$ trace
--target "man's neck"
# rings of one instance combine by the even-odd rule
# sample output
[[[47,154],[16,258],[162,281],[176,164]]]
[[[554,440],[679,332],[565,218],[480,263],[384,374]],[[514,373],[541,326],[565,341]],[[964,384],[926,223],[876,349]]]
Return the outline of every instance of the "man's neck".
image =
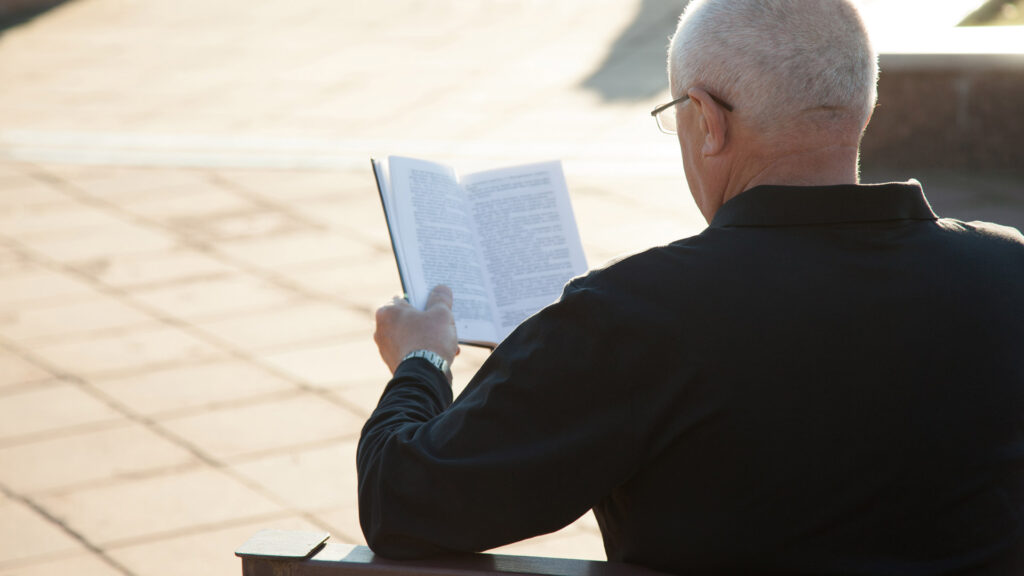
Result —
[[[794,151],[781,156],[777,155],[764,160],[746,174],[736,174],[730,181],[726,201],[747,190],[760,185],[809,186],[822,186],[859,183],[858,168],[858,150],[856,146],[831,146],[831,147]]]

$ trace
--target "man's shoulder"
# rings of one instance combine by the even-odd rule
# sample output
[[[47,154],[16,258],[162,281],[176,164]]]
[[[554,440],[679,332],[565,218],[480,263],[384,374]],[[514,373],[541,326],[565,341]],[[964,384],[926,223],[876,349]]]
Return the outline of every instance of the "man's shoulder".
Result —
[[[948,237],[945,243],[951,254],[960,254],[966,261],[990,267],[994,266],[1013,272],[1013,276],[1020,278],[1024,275],[1024,236],[1017,228],[983,221],[965,221],[948,218],[940,218],[936,223]]]
[[[567,288],[568,292],[582,291],[617,292],[625,288],[632,292],[642,292],[656,283],[671,284],[685,276],[692,276],[704,266],[711,262],[712,253],[707,249],[705,233],[672,242],[668,244],[649,248],[640,252],[616,258],[578,278],[574,279]]]
[[[997,243],[1015,245],[1024,249],[1024,235],[1015,227],[984,221],[965,221],[952,218],[941,218],[937,220],[939,226],[948,231],[974,236],[980,239],[993,241]]]

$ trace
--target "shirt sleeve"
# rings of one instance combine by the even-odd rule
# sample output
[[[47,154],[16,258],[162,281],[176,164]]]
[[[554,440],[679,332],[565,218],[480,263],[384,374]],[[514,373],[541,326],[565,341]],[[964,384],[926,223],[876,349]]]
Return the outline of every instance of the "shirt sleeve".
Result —
[[[628,478],[635,462],[632,405],[625,375],[619,373],[615,360],[615,339],[606,336],[616,328],[608,323],[613,314],[594,314],[600,299],[590,290],[568,288],[560,301],[527,320],[495,350],[453,405],[450,388],[445,378],[425,361],[406,361],[399,367],[362,432],[357,455],[360,521],[369,546],[380,555],[402,558],[420,557],[453,551],[479,551],[560,529],[592,508]]]

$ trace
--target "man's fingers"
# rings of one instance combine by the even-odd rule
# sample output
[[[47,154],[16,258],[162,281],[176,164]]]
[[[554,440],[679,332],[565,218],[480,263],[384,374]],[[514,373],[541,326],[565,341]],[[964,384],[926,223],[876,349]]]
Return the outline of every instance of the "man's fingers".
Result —
[[[410,306],[409,302],[407,298],[402,296],[393,296],[390,302],[386,306],[397,307],[406,306]]]
[[[389,304],[378,309],[376,313],[376,326],[374,338],[382,357],[393,373],[402,359],[411,351],[425,349],[433,351],[441,355],[451,362],[458,353],[457,335],[451,308],[453,301],[452,291],[447,286],[438,286],[432,290],[427,300],[424,310],[419,310],[403,299],[396,298]]]
[[[443,285],[439,285],[434,287],[427,299],[425,310],[428,310],[436,306],[441,305],[451,310],[453,303],[453,295],[451,289],[447,286]]]

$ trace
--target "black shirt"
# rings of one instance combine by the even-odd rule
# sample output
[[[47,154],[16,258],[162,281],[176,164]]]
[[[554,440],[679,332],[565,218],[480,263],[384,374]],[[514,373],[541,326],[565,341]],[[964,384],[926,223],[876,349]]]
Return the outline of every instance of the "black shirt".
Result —
[[[561,528],[594,507],[609,558],[680,573],[899,574],[1006,573],[1024,570],[1024,237],[1013,228],[936,218],[916,182],[901,184],[806,188],[762,186],[747,191],[724,204],[704,233],[630,257],[569,283],[560,301],[527,320],[497,348],[453,405],[447,381],[425,361],[409,360],[400,366],[363,431],[358,454],[360,517],[369,546],[382,555],[409,557],[454,550],[478,551]]]

